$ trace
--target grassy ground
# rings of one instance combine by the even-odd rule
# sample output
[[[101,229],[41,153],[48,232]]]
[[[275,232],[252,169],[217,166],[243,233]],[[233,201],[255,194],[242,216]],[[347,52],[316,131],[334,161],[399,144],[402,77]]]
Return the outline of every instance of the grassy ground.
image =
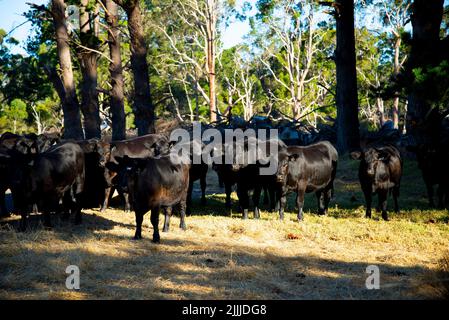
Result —
[[[292,198],[286,220],[281,222],[276,214],[263,211],[261,220],[241,220],[235,206],[231,213],[224,209],[224,196],[216,184],[215,172],[210,171],[208,205],[202,208],[196,201],[193,214],[187,218],[187,232],[178,228],[179,218],[173,217],[170,233],[161,233],[161,245],[151,243],[151,226],[148,213],[144,219],[143,233],[144,239],[140,241],[131,240],[134,233],[134,216],[117,209],[101,213],[96,210],[86,210],[83,224],[77,227],[54,216],[55,227],[51,230],[42,229],[39,216],[32,216],[31,231],[26,233],[16,233],[18,216],[13,216],[0,224],[0,298],[17,299],[218,299],[423,299],[442,297],[443,287],[439,281],[440,267],[449,264],[442,260],[449,248],[449,216],[447,211],[432,210],[428,208],[420,173],[412,161],[406,161],[400,201],[402,212],[398,214],[390,213],[391,222],[383,222],[376,212],[372,221],[364,218],[363,198],[356,178],[358,162],[344,160],[339,166],[336,185],[336,198],[332,201],[330,213],[324,217],[315,215],[316,201],[313,195],[307,196],[305,219],[301,224],[296,223]],[[78,265],[81,272],[81,290],[73,291],[65,289],[65,270],[68,265]],[[376,264],[380,270],[380,290],[366,290],[366,266]]]

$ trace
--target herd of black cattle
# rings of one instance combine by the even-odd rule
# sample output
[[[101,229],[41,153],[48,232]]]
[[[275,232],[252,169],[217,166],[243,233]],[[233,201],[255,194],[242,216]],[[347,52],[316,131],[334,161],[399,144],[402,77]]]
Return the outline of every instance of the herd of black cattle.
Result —
[[[122,141],[108,142],[96,139],[79,141],[63,140],[56,134],[36,134],[19,135],[6,132],[0,138],[0,216],[10,215],[5,204],[5,191],[11,190],[14,207],[13,212],[21,215],[19,230],[24,231],[27,227],[27,218],[30,212],[42,212],[43,224],[51,228],[50,214],[54,212],[62,214],[62,218],[67,219],[74,213],[76,224],[81,223],[81,209],[100,207],[104,212],[115,188],[124,201],[126,211],[134,209],[136,218],[135,239],[141,239],[141,227],[144,214],[151,210],[151,222],[154,230],[153,241],[159,243],[159,209],[165,212],[164,231],[168,231],[172,208],[178,211],[181,217],[180,228],[186,229],[185,215],[190,213],[193,181],[200,180],[202,196],[200,202],[205,203],[206,176],[209,167],[206,163],[194,164],[184,161],[175,161],[169,153],[174,144],[168,140],[168,134],[151,134]],[[242,162],[230,164],[213,164],[221,185],[225,187],[227,208],[231,206],[230,194],[235,184],[243,219],[248,218],[249,196],[252,191],[255,218],[259,218],[259,202],[262,191],[269,196],[270,210],[278,210],[282,220],[288,192],[296,192],[297,218],[303,220],[304,193],[316,192],[318,204],[318,214],[325,214],[334,190],[333,186],[339,154],[330,142],[322,141],[306,146],[287,145],[282,140],[275,140],[278,153],[272,153],[277,165],[276,174],[260,175],[260,169],[268,164],[257,162],[249,165]],[[402,170],[402,160],[398,149],[395,145],[375,144],[361,151],[351,153],[352,158],[360,160],[359,173],[360,182],[366,201],[366,216],[371,217],[372,195],[377,193],[383,220],[387,220],[387,201],[388,191],[393,195],[395,212],[399,211],[398,200]],[[447,166],[448,154],[422,147],[414,150],[429,193],[429,202],[433,205],[433,186],[438,185],[439,206],[447,205],[449,180]],[[259,141],[273,145],[273,140]]]

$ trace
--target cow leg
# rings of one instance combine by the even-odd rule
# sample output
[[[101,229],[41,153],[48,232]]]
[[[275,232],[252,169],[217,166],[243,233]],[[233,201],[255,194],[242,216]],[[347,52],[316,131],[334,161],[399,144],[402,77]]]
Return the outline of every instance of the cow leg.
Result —
[[[249,201],[248,192],[246,188],[241,188],[243,187],[239,186],[238,185],[237,190],[240,205],[242,212],[242,218],[244,219],[248,219],[248,213]]]
[[[434,199],[434,195],[433,186],[430,182],[426,182],[426,186],[428,198],[430,207],[435,207]]]
[[[227,208],[231,208],[231,201],[232,185],[229,183],[225,183],[225,188],[226,198],[225,207]]]
[[[296,201],[298,209],[298,213],[297,216],[298,222],[302,221],[303,219],[303,208],[304,202],[305,190],[299,189],[297,192],[297,196]]]
[[[21,219],[19,223],[19,231],[21,232],[25,232],[28,224],[28,214],[26,213],[22,213],[21,215]]]
[[[395,186],[392,191],[393,198],[394,202],[394,209],[396,213],[399,213],[400,210],[399,209],[398,198],[400,193],[400,189],[399,186]]]
[[[266,185],[263,189],[264,190],[264,194],[263,203],[265,206],[269,205],[269,201],[270,201],[269,197],[269,193],[268,188]]]
[[[164,226],[162,232],[168,232],[169,230],[170,219],[172,212],[172,207],[165,207],[164,210]]]
[[[287,198],[286,195],[284,195],[280,194],[279,197],[278,206],[279,204],[279,214],[280,220],[284,220],[284,210],[287,202]]]
[[[333,193],[333,187],[324,192],[324,209],[325,209],[324,213],[327,214],[329,206],[330,200],[332,199]]]
[[[200,183],[202,195],[201,198],[201,204],[204,205],[205,205],[207,201],[206,198],[206,179],[206,174],[205,174],[200,177]]]
[[[6,203],[5,198],[6,189],[3,187],[1,188],[0,189],[0,217],[8,217],[9,215],[8,211],[6,207]]]
[[[388,221],[387,208],[387,202],[388,190],[378,190],[378,193],[379,207],[381,207],[382,213],[382,218],[386,221]]]
[[[269,206],[269,210],[270,212],[274,212],[276,209],[276,193],[275,188],[272,188],[272,187],[268,189],[269,197],[269,202],[270,202]]]
[[[225,185],[222,178],[220,174],[217,173],[218,181],[220,189],[221,187],[222,189]]]
[[[51,220],[50,215],[50,211],[46,210],[44,210],[43,213],[44,223],[43,223],[45,227],[50,228],[52,228]]]
[[[186,226],[185,219],[186,213],[185,215],[186,209],[186,203],[185,201],[181,201],[179,205],[180,211],[180,228],[185,231],[187,229]]]
[[[160,241],[160,237],[158,225],[159,223],[159,207],[153,207],[151,210],[151,221],[153,228],[153,240],[151,240],[155,243],[159,243]]]
[[[74,213],[75,211],[75,222],[74,220],[75,225],[78,225],[82,223],[82,219],[81,204],[82,196],[81,194],[76,194],[78,195],[75,195],[73,203],[72,201],[72,206]]]
[[[129,193],[125,192],[122,192],[121,194],[125,204],[124,209],[125,213],[129,213],[131,209],[129,198]]]
[[[372,197],[372,192],[371,188],[362,188],[365,197],[366,207],[366,218],[371,218]]]
[[[189,183],[186,200],[186,210],[188,215],[192,214],[191,213],[192,196],[193,186],[193,182],[190,178],[189,181]]]
[[[134,239],[137,240],[141,239],[142,238],[141,233],[143,219],[144,213],[141,212],[137,210],[135,210],[136,225],[136,229]]]
[[[111,194],[114,192],[111,193],[112,187],[107,187],[105,190],[105,192],[104,201],[102,206],[100,210],[100,212],[105,212],[105,211],[108,207],[109,202]]]
[[[62,220],[66,221],[69,219],[70,215],[70,210],[72,210],[72,200],[71,189],[64,194],[64,196],[58,202],[57,209],[58,207],[58,213],[61,212],[62,212]]]
[[[324,191],[320,190],[322,191],[317,191],[316,194],[317,199],[318,203],[318,214],[320,215],[324,215],[326,210],[325,205],[325,191]]]
[[[444,204],[444,195],[445,191],[443,186],[440,184],[439,183],[437,191],[438,197],[438,207],[439,209],[443,209],[445,205]]]
[[[259,219],[260,217],[259,205],[262,189],[260,186],[256,186],[252,197],[254,206],[254,217],[255,219]]]

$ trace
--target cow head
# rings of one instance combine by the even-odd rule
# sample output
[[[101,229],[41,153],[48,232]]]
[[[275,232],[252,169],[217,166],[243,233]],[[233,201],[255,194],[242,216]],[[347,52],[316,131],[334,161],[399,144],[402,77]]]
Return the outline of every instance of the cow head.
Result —
[[[153,142],[145,142],[144,144],[145,148],[152,151],[152,156],[157,156],[163,154],[167,154],[175,143],[176,142],[169,141],[168,138],[163,135],[161,135]]]
[[[30,136],[23,136],[25,137],[20,137],[15,144],[14,148],[13,149],[17,152],[21,154],[37,154],[38,152],[38,147],[37,140]]]
[[[366,174],[371,177],[374,177],[379,166],[387,164],[390,160],[391,155],[387,152],[381,149],[369,148],[363,151],[357,151],[351,152],[351,158],[355,160],[359,160],[363,162],[366,167]]]
[[[131,158],[125,155],[124,157],[116,157],[115,159],[117,163],[111,162],[106,162],[106,168],[114,172],[117,172],[117,176],[114,178],[117,185],[119,185],[121,189],[127,192],[131,192],[134,188],[135,182],[141,171],[146,167],[147,161],[146,159],[135,158]]]
[[[99,155],[99,163],[100,167],[105,168],[107,163],[109,162],[111,155],[111,145],[108,143],[104,141],[98,141],[97,144],[96,148]]]
[[[36,141],[37,147],[37,151],[40,153],[47,151],[50,147],[60,142],[60,138],[58,134],[41,134],[37,136]]]
[[[299,154],[295,153],[291,153],[286,150],[281,150],[281,151],[278,156],[278,165],[276,174],[276,178],[277,182],[282,183],[286,181],[288,173],[288,168],[291,162],[293,162],[297,160],[300,156]]]

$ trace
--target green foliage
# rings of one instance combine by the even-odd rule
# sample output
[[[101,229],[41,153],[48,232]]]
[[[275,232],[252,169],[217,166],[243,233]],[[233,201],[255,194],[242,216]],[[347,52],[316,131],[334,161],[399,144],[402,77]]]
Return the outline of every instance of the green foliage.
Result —
[[[4,130],[9,130],[13,132],[17,132],[18,128],[25,126],[24,121],[28,116],[26,103],[19,99],[14,99],[10,104],[5,106],[0,114],[0,127]]]
[[[436,66],[430,66],[426,68],[417,68],[413,70],[414,80],[413,89],[420,91],[425,98],[433,105],[441,106],[447,106],[449,103],[449,61],[445,60]]]

